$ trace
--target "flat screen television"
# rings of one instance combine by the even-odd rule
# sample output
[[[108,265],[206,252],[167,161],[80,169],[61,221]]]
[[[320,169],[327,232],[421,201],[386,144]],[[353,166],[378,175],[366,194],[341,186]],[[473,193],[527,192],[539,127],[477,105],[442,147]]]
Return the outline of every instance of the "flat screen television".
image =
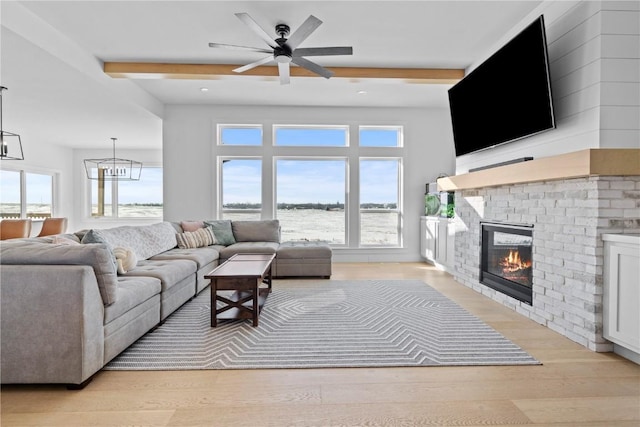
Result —
[[[456,157],[537,134],[544,131],[555,128],[544,20],[542,15],[450,89],[448,93],[454,138]]]

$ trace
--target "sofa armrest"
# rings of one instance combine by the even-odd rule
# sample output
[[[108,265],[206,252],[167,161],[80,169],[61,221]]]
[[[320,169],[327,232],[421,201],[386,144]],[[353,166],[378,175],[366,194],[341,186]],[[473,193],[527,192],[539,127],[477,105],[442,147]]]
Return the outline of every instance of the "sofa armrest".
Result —
[[[93,268],[89,266],[69,265],[2,265],[0,273],[0,341],[2,345],[0,370],[2,383],[51,383],[80,384],[102,368],[104,353],[104,334],[103,330],[104,308]]]

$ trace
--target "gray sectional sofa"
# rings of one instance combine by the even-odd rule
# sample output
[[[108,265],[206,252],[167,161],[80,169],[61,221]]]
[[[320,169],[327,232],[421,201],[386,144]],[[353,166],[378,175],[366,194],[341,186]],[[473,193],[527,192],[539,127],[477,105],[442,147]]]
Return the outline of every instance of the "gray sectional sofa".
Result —
[[[187,235],[179,223],[164,222],[145,226],[125,226],[50,237],[6,240],[0,243],[0,306],[1,380],[2,384],[21,383],[58,383],[81,387],[108,362],[209,285],[204,276],[235,253],[273,253],[277,255],[271,270],[274,277],[303,276],[329,277],[331,273],[331,248],[326,244],[311,242],[280,242],[279,224],[277,220],[258,221],[231,221],[232,241],[199,247],[178,248],[176,237]],[[125,248],[129,266],[124,270],[123,259],[117,257]],[[225,224],[217,220],[214,225]]]

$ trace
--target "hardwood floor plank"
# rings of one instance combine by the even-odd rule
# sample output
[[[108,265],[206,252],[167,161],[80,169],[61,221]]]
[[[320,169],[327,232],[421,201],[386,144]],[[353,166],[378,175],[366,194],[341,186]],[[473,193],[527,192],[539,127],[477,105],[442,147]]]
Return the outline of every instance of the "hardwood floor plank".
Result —
[[[369,384],[365,387],[353,384],[322,386],[322,402],[327,404],[346,403],[360,403],[375,402],[384,403],[417,402],[452,400],[478,400],[533,399],[538,397],[553,398],[560,398],[564,396],[581,397],[604,397],[627,396],[632,395],[638,382],[637,378],[565,378],[561,379],[543,379],[532,382],[519,380],[486,381],[469,383],[461,383],[443,382],[404,384],[389,383]]]
[[[216,412],[202,409],[190,410],[177,410],[168,426],[174,427],[182,426],[241,427],[270,426],[302,426],[306,427],[321,426],[387,426],[391,427],[402,426],[442,425],[453,426],[477,423],[485,425],[527,424],[531,421],[514,405],[508,401],[475,401],[473,402],[458,402],[454,405],[443,402],[403,403],[390,406],[383,406],[372,404],[354,404],[315,405],[297,409],[277,406],[266,407],[235,407]]]
[[[418,279],[428,283],[509,338],[542,362],[542,366],[498,366],[313,369],[234,370],[220,371],[102,371],[84,390],[72,391],[57,385],[4,385],[1,390],[0,425],[4,426],[69,426],[151,425],[166,426],[197,425],[252,426],[367,426],[474,425],[580,427],[636,427],[640,424],[640,366],[611,353],[595,353],[456,282],[451,276],[425,263],[335,263],[332,280],[365,279]]]
[[[90,427],[94,426],[107,427],[133,426],[146,427],[161,427],[168,426],[169,421],[174,414],[175,410],[165,410],[163,411],[144,411],[128,412],[116,411],[102,412],[98,411],[94,412],[55,412],[3,414],[0,421],[3,427],[19,426],[24,427],[36,426],[59,427]]]
[[[527,400],[514,400],[514,404],[530,417],[535,423],[571,422],[578,423],[588,421],[604,421],[608,422],[621,421],[636,421],[640,426],[640,397],[636,396],[616,396],[618,397],[588,398],[537,399]]]
[[[283,404],[298,405],[320,403],[320,389],[316,386],[294,386],[282,387],[277,385],[255,384],[234,385],[234,386],[219,385],[206,390],[175,390],[170,388],[144,391],[134,390],[128,392],[122,391],[92,391],[86,390],[65,392],[65,390],[44,392],[10,393],[2,398],[2,413],[49,412],[72,412],[80,408],[86,411],[140,411],[206,407],[221,407],[239,405]]]

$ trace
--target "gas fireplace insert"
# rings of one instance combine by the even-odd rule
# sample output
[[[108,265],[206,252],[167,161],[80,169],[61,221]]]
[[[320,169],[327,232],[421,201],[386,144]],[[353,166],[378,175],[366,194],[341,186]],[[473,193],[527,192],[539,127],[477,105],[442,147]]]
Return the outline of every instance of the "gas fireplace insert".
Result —
[[[488,222],[481,222],[480,283],[532,306],[532,283],[533,279],[532,272],[533,226],[529,225]]]

